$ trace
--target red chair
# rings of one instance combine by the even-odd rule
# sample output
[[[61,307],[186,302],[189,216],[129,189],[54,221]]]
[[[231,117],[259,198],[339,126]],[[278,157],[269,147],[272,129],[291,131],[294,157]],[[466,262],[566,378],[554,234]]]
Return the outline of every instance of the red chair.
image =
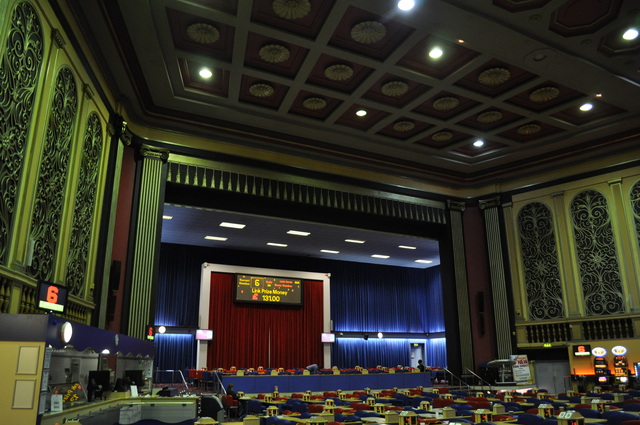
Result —
[[[235,417],[239,417],[238,410],[238,401],[233,399],[232,395],[223,395],[221,399],[225,413],[227,418]]]
[[[434,408],[441,408],[455,403],[454,399],[450,399],[434,398],[432,404]]]
[[[592,408],[591,404],[583,403],[579,403],[574,406],[572,410],[585,409],[590,409]]]
[[[320,413],[324,410],[324,406],[320,404],[309,404],[308,409],[308,413]]]

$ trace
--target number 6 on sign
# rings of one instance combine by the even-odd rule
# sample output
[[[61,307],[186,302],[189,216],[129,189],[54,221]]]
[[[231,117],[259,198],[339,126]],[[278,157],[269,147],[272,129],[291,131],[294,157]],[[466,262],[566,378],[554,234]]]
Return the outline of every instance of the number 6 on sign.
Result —
[[[59,299],[58,295],[59,289],[55,286],[49,286],[48,290],[47,291],[46,301],[53,304],[57,304]]]

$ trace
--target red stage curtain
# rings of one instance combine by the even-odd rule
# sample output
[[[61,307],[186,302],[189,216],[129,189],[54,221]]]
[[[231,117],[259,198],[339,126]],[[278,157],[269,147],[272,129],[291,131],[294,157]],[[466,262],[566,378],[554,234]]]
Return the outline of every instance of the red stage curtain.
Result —
[[[220,273],[212,273],[211,278],[209,318],[209,326],[214,332],[214,340],[209,343],[207,365],[209,369],[221,367],[227,369],[232,366],[239,368],[259,367],[272,368],[302,368],[310,364],[323,364],[323,351],[321,339],[323,311],[323,281],[303,281],[303,307],[234,303],[235,275]]]

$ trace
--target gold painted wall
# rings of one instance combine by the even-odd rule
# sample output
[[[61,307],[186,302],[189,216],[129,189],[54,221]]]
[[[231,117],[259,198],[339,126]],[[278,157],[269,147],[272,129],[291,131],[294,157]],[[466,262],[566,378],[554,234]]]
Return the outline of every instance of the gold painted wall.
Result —
[[[513,196],[513,203],[504,207],[508,242],[509,258],[513,283],[514,304],[518,346],[540,348],[545,342],[558,347],[577,341],[632,338],[638,335],[640,320],[640,252],[638,232],[640,176],[636,168],[567,183]]]
[[[13,424],[35,424],[38,412],[45,346],[44,342],[26,342],[0,341],[0,362],[3,366],[0,376],[0,412],[2,412],[2,423]]]
[[[4,181],[0,201],[0,313],[33,313],[37,280],[45,280],[66,286],[71,294],[69,307],[66,317],[87,324],[95,307],[94,288],[104,278],[96,275],[97,261],[109,262],[97,257],[99,229],[104,192],[109,183],[105,180],[110,139],[107,134],[109,114],[104,104],[94,95],[97,91],[47,1],[11,1],[0,4],[0,68],[5,77],[0,95],[0,151],[0,181]]]

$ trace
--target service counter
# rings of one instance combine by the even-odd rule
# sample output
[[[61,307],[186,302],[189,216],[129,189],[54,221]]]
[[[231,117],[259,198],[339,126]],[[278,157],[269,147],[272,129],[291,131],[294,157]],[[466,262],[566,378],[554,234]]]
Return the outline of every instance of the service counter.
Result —
[[[417,373],[407,372],[402,373],[358,374],[345,374],[333,375],[329,374],[299,375],[251,375],[247,376],[223,375],[222,382],[225,387],[233,383],[236,391],[242,391],[246,393],[271,393],[277,385],[279,392],[303,392],[307,390],[316,391],[329,391],[338,389],[345,390],[361,390],[365,388],[378,389],[386,389],[395,387],[402,388],[414,388],[420,386],[431,387],[431,373]]]
[[[120,398],[81,404],[77,406],[71,406],[60,412],[50,412],[43,415],[39,425],[50,425],[61,424],[70,420],[77,420],[84,424],[88,419],[93,423],[103,423],[107,424],[120,423],[134,423],[142,419],[156,419],[168,423],[176,423],[197,417],[198,397],[194,396],[180,397],[142,397]]]

